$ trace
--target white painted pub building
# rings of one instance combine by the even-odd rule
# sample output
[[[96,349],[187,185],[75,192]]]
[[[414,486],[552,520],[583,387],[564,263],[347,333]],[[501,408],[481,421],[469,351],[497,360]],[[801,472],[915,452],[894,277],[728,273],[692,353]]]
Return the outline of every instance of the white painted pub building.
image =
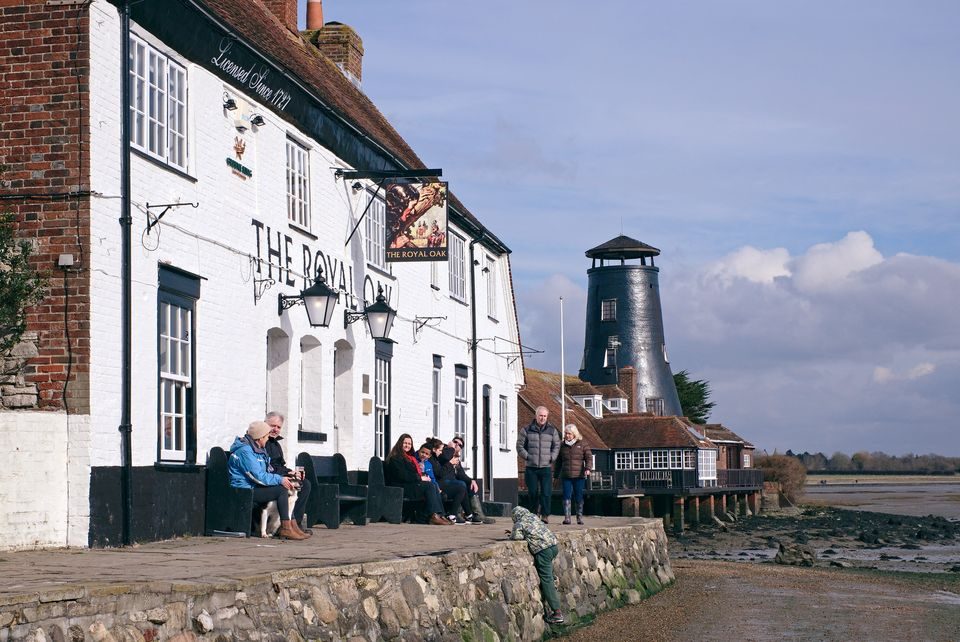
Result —
[[[508,247],[451,194],[448,198],[448,261],[386,262],[384,189],[377,189],[381,174],[421,169],[426,166],[359,89],[361,43],[351,28],[335,23],[298,32],[295,1],[237,0],[99,0],[58,9],[82,27],[74,41],[80,77],[80,166],[70,165],[80,188],[38,185],[50,192],[63,189],[80,214],[65,243],[49,248],[35,231],[41,258],[49,255],[51,302],[72,311],[60,287],[73,288],[80,317],[66,346],[76,364],[59,404],[60,384],[40,391],[32,407],[4,408],[0,421],[17,435],[16,461],[0,474],[6,517],[1,525],[6,548],[113,545],[203,532],[205,457],[211,446],[227,447],[250,423],[272,410],[285,414],[284,443],[289,462],[301,451],[316,455],[343,454],[350,469],[364,470],[371,455],[384,456],[401,433],[410,433],[416,446],[429,436],[464,437],[470,475],[483,481],[486,499],[516,501],[516,394],[524,379]],[[328,326],[311,326],[304,305],[281,306],[277,296],[299,297],[320,272],[339,297]],[[362,314],[380,292],[396,315],[388,340],[374,340]],[[32,496],[36,470],[49,477],[42,506],[13,499]],[[36,334],[32,350],[42,357],[46,341],[63,333],[54,328]],[[50,12],[44,2],[27,2],[28,12]],[[30,213],[26,201],[15,213]]]

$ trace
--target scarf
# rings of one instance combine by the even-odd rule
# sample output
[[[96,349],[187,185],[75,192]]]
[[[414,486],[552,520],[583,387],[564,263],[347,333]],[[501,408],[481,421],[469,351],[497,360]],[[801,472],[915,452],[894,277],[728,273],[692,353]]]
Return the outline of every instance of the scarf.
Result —
[[[416,457],[414,457],[408,453],[403,453],[406,458],[411,462],[412,462],[417,472],[418,476],[422,476],[424,474],[420,465],[420,463]]]
[[[564,442],[563,443],[571,447],[578,441],[574,439],[575,440],[564,440]]]

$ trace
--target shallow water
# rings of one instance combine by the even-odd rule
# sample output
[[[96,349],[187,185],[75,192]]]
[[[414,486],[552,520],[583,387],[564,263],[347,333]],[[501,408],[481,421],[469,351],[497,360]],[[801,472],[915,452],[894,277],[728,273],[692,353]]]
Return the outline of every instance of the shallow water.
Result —
[[[833,483],[809,485],[805,488],[804,502],[830,505],[849,509],[916,516],[937,515],[953,520],[960,520],[960,481],[953,483],[877,483],[868,480],[858,483]]]

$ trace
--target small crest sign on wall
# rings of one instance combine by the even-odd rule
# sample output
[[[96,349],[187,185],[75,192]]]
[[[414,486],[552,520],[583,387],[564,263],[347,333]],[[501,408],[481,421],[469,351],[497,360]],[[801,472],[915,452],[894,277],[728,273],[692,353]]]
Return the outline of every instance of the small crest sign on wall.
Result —
[[[425,182],[421,183],[391,183],[386,188],[385,199],[386,203],[385,248],[386,260],[390,262],[413,261],[444,261],[448,258],[447,227],[447,182]]]

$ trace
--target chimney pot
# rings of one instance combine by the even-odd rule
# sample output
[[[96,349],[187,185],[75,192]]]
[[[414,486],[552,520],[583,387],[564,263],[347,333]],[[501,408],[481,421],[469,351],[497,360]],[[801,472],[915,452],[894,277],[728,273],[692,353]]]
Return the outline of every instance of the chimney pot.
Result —
[[[317,30],[322,29],[324,24],[323,19],[323,15],[322,0],[308,0],[307,6],[306,23],[307,30]]]

